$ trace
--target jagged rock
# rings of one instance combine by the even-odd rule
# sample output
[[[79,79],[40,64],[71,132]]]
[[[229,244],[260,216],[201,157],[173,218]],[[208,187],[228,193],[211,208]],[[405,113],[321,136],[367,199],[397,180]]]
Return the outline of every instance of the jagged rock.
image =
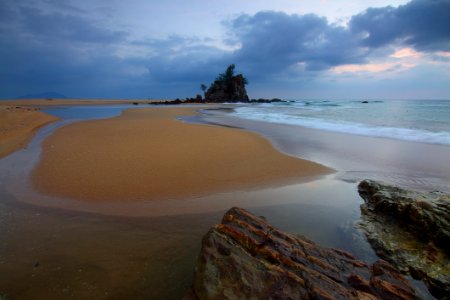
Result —
[[[322,248],[305,238],[284,233],[271,226],[263,218],[259,218],[240,208],[232,208],[224,216],[222,222],[211,229],[203,239],[192,287],[185,299],[418,299],[408,281],[395,269],[385,261],[378,261],[371,266],[359,260],[349,253],[335,249]]]
[[[238,74],[240,75],[233,76],[230,82],[223,82],[216,80],[205,93],[205,98],[207,102],[216,102],[220,103],[225,102],[248,102],[249,100],[245,87],[245,80],[242,74]]]
[[[365,202],[361,207],[362,217],[361,226],[364,230],[371,245],[379,256],[390,262],[400,270],[424,281],[433,295],[441,299],[449,299],[450,291],[450,196],[439,192],[431,192],[425,193],[410,191],[369,180],[363,180],[358,187],[359,192]]]

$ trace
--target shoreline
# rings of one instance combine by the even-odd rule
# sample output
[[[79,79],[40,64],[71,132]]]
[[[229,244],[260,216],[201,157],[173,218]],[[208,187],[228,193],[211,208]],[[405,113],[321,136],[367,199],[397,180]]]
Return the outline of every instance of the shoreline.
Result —
[[[66,198],[99,202],[129,202],[146,200],[173,199],[201,196],[223,192],[283,184],[299,181],[331,173],[331,169],[316,163],[285,155],[276,150],[265,138],[247,131],[216,126],[183,123],[175,118],[179,116],[193,115],[196,108],[174,107],[153,108],[125,110],[121,116],[109,119],[87,121],[71,124],[57,130],[43,142],[43,152],[40,161],[32,172],[32,181],[35,189],[41,193]]]
[[[25,148],[41,127],[58,120],[58,118],[40,111],[38,109],[18,106],[0,106],[0,159],[5,157],[18,150]]]
[[[432,144],[376,137],[365,136],[321,130],[298,126],[243,119],[219,110],[218,112],[207,113],[200,116],[198,121],[207,124],[215,124],[221,126],[235,126],[258,134],[269,140],[276,149],[283,153],[323,164],[336,170],[337,179],[354,183],[367,179],[379,180],[405,188],[420,191],[430,191],[439,190],[450,194],[450,186],[449,182],[450,166],[441,162],[448,160],[450,146],[438,144]]]
[[[66,99],[50,98],[48,99],[40,98],[38,99],[12,99],[0,100],[0,106],[24,106],[41,107],[64,106],[94,105],[135,104],[140,105],[163,101],[159,99],[98,99]]]

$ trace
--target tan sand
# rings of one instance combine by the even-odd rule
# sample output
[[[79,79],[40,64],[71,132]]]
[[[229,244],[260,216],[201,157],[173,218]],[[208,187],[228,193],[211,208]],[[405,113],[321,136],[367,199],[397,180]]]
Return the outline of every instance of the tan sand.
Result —
[[[32,179],[38,191],[57,196],[96,201],[124,201],[181,198],[202,195],[211,193],[285,182],[289,180],[300,180],[329,173],[331,170],[321,165],[282,154],[273,148],[270,143],[258,135],[241,130],[207,125],[186,124],[175,119],[175,116],[193,114],[194,108],[165,108],[130,109],[117,118],[76,123],[60,128],[51,136],[44,141],[42,159],[33,172]]]
[[[121,100],[107,99],[54,99],[50,98],[48,99],[24,99],[0,100],[0,106],[30,106],[34,107],[51,106],[58,106],[71,105],[69,106],[78,105],[97,105],[132,104],[147,104],[151,102],[158,102],[163,100],[153,99],[125,99]]]
[[[57,118],[39,111],[33,108],[27,108],[15,106],[6,106],[2,105],[0,108],[0,158],[4,157],[19,149],[24,148],[32,138],[37,129],[44,125],[57,120]]]

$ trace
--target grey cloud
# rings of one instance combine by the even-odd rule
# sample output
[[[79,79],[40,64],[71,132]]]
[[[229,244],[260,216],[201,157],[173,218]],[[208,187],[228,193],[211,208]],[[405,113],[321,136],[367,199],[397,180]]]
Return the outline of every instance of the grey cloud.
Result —
[[[363,64],[373,57],[386,54],[386,47],[396,43],[403,43],[422,51],[449,50],[450,33],[450,0],[414,0],[398,8],[390,7],[370,9],[353,17],[347,27],[330,24],[326,19],[312,14],[300,15],[269,11],[250,15],[241,15],[225,23],[229,34],[224,42],[231,46],[240,46],[234,50],[224,50],[214,46],[214,41],[199,37],[189,37],[174,35],[160,39],[152,37],[144,40],[132,41],[126,31],[109,28],[105,24],[89,18],[89,14],[81,14],[76,7],[61,4],[51,10],[44,10],[45,5],[56,5],[56,0],[26,1],[2,0],[0,7],[0,97],[11,97],[16,95],[54,90],[70,96],[100,97],[128,95],[149,95],[149,88],[162,95],[179,96],[197,92],[200,83],[209,84],[228,64],[235,63],[239,72],[244,72],[252,83],[261,85],[279,78],[285,81],[310,78],[332,67],[347,64]],[[118,46],[136,47],[148,54],[137,58],[124,54],[119,57],[114,54]],[[132,73],[136,69],[149,71]]]
[[[81,93],[89,93],[97,95],[105,91],[105,87],[108,82],[114,82],[109,88],[125,83],[133,79],[118,74],[118,70],[124,69],[133,62],[114,57],[114,47],[122,43],[128,35],[124,32],[105,28],[82,16],[71,14],[73,10],[66,6],[66,13],[62,12],[65,7],[59,7],[60,12],[44,13],[40,6],[41,2],[17,2],[6,0],[0,4],[2,13],[6,13],[8,18],[0,18],[0,97],[12,97],[22,94],[55,90],[75,96]]]
[[[107,29],[97,25],[92,21],[79,16],[60,13],[45,14],[39,8],[23,7],[20,10],[22,22],[22,30],[30,34],[35,38],[42,38],[60,41],[80,42],[95,43],[111,43],[124,41],[127,34],[125,31]]]
[[[260,12],[253,16],[243,15],[232,22],[230,30],[234,32],[241,44],[241,48],[233,54],[233,58],[246,65],[270,72],[282,72],[296,64],[304,64],[307,70],[317,71],[329,68],[336,65],[352,63],[360,63],[365,61],[367,51],[358,45],[358,40],[353,37],[349,31],[342,27],[329,24],[327,20],[312,14],[304,15],[290,15],[279,12]]]
[[[199,43],[200,39],[194,38],[186,38],[177,36],[173,36],[166,39],[146,41],[149,48],[150,55],[145,59],[152,80],[160,82],[174,81],[177,82],[201,82],[212,79],[223,67],[227,60],[228,53],[215,47],[206,45]]]
[[[58,44],[64,42],[69,42],[73,44],[80,43],[100,43],[100,44],[124,42],[128,35],[127,31],[107,28],[83,14],[79,14],[80,10],[67,4],[56,6],[52,4],[55,0],[37,1],[17,1],[5,0],[0,3],[0,31],[4,37],[8,35],[15,39],[20,37],[32,41]],[[45,7],[50,4],[55,8],[52,10],[45,10]]]
[[[393,43],[403,43],[423,51],[450,50],[450,0],[414,0],[397,8],[390,7],[378,8],[370,8],[363,13],[353,16],[349,24],[352,31],[355,35],[366,35],[362,42],[366,47],[379,47],[386,46]]]

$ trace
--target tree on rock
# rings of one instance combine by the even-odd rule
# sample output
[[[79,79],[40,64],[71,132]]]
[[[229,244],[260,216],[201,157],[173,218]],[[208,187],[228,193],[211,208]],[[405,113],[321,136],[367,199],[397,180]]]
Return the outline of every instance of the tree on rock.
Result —
[[[231,63],[227,68],[224,73],[219,74],[219,75],[214,82],[205,93],[205,98],[207,102],[245,102],[249,101],[245,86],[248,82],[246,78],[241,74],[235,75],[235,65]]]

